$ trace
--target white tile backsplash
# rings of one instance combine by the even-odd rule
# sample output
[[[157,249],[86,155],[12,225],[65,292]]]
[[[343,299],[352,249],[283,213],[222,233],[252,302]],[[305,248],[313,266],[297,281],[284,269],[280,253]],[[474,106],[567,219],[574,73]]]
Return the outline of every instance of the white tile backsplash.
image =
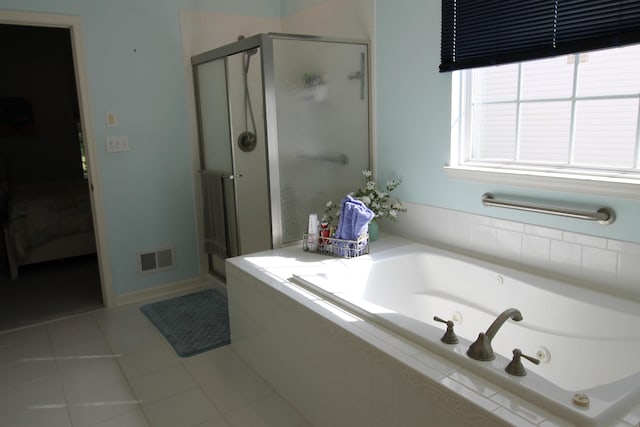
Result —
[[[586,246],[605,248],[607,247],[607,239],[599,237],[581,234],[570,232],[565,231],[563,234],[563,240],[580,244]]]
[[[623,241],[613,240],[609,239],[607,243],[608,249],[622,253],[633,255],[640,255],[640,244],[637,244]]]
[[[618,254],[617,285],[629,291],[637,290],[638,283],[640,278],[640,261],[639,263],[640,254],[635,254],[623,252]]]
[[[562,271],[564,266],[571,266],[577,270],[581,265],[582,259],[582,246],[578,244],[556,240],[552,240],[551,245],[550,262],[552,269]]]
[[[439,231],[443,237],[449,236],[452,244],[460,246],[468,246],[472,244],[473,233],[476,223],[456,222],[449,218],[450,225],[446,227],[442,227]],[[478,241],[478,244],[486,244],[487,242]],[[489,241],[491,245],[493,245],[493,241]],[[458,226],[454,228],[454,223]],[[438,228],[436,224],[434,228]]]
[[[524,233],[524,224],[515,222],[498,219],[492,219],[491,223],[494,227],[499,229],[508,230],[520,233]]]
[[[539,267],[545,267],[549,264],[551,241],[547,238],[534,235],[524,234],[523,236],[522,253],[523,257],[522,258],[523,262]]]
[[[397,223],[382,222],[382,230],[424,243],[438,244],[491,257],[545,273],[558,274],[591,288],[640,301],[640,287],[637,282],[640,277],[640,244],[510,221],[418,204],[404,203],[408,210]]]
[[[613,251],[585,246],[583,250],[582,261],[582,268],[585,270],[592,271],[593,273],[601,275],[605,279],[611,274],[615,274],[617,270],[617,264],[618,253]]]
[[[476,247],[481,248],[486,252],[490,252],[495,250],[496,244],[496,229],[488,225],[477,224],[473,226],[472,231],[472,235],[471,242],[472,246]]]
[[[544,237],[557,240],[562,239],[562,231],[560,230],[526,224],[524,224],[524,231],[525,233],[537,236]]]
[[[510,230],[498,229],[496,232],[496,253],[505,258],[512,260],[519,260],[522,253],[522,233]]]

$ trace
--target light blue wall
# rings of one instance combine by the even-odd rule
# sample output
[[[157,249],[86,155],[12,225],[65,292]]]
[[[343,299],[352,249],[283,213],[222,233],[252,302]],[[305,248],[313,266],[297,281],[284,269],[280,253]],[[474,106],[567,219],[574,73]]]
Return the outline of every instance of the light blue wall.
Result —
[[[199,276],[194,207],[193,171],[191,159],[191,137],[193,130],[189,129],[187,114],[187,81],[182,49],[179,21],[179,9],[201,9],[221,13],[268,17],[280,17],[280,0],[190,0],[0,0],[0,9],[78,15],[82,19],[88,86],[103,195],[109,248],[114,288],[117,295],[168,283],[191,279]],[[140,251],[161,247],[169,244],[175,247],[177,269],[146,275],[138,275],[136,254]],[[124,153],[106,153],[105,138],[109,135],[129,135],[131,151]],[[119,128],[106,128],[105,111],[116,111],[120,124]]]
[[[377,93],[376,118],[378,179],[383,182],[392,177],[402,177],[403,183],[393,194],[406,201],[518,221],[640,243],[640,201],[518,188],[452,180],[447,177],[443,169],[449,158],[450,128],[450,75],[438,73],[440,41],[440,0],[404,0],[400,2],[376,0],[376,89]],[[495,208],[484,208],[480,202],[481,195],[488,191],[556,201],[593,205],[608,205],[617,212],[617,221],[608,226],[582,221]]]

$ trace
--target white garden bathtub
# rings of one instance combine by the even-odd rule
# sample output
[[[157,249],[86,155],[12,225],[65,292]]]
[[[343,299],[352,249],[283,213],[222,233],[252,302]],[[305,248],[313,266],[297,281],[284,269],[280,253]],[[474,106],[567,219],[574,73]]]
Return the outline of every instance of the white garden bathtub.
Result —
[[[521,397],[579,425],[608,425],[640,400],[640,304],[620,299],[580,287],[488,263],[418,244],[411,244],[354,259],[322,263],[322,269],[293,275],[291,281],[369,321],[385,327],[478,374]],[[477,337],[479,332],[484,332],[499,314],[510,307],[519,309],[524,319],[518,323],[508,319],[492,341],[496,359],[489,362],[474,361],[465,354],[469,346]],[[504,371],[514,348],[520,348],[524,354],[543,359],[539,366],[522,360],[528,375],[515,378]],[[448,345],[439,341],[447,325],[433,321],[434,315],[454,322],[460,344]],[[572,402],[576,395],[587,395],[590,402],[588,409]]]

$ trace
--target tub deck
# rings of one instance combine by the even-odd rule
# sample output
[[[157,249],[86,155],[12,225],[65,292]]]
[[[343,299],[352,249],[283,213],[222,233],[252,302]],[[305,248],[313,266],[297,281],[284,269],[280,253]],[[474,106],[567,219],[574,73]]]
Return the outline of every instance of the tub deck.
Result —
[[[229,260],[232,271],[245,273],[275,291],[334,324],[338,324],[366,342],[376,341],[378,350],[406,363],[408,359],[432,360],[442,376],[436,382],[449,392],[454,389],[477,408],[479,399],[483,406],[494,408],[490,412],[508,418],[515,412],[514,405],[498,403],[517,400],[539,411],[539,419],[562,420],[581,425],[612,426],[623,419],[632,420],[639,402],[638,387],[640,380],[636,363],[627,359],[638,353],[638,327],[615,330],[608,321],[601,321],[599,316],[612,316],[618,322],[637,322],[635,304],[587,291],[577,300],[596,311],[576,317],[588,319],[589,333],[580,322],[561,322],[558,330],[552,331],[549,325],[559,321],[560,310],[552,309],[551,314],[540,316],[537,305],[518,307],[508,296],[502,301],[504,308],[515,306],[521,310],[525,319],[521,326],[506,325],[499,332],[494,342],[498,357],[492,362],[475,362],[465,355],[466,348],[479,332],[485,330],[501,309],[494,309],[479,317],[468,309],[484,312],[482,297],[492,298],[490,289],[473,295],[468,288],[454,296],[448,286],[422,286],[419,281],[405,279],[431,273],[429,284],[434,273],[421,271],[425,263],[416,263],[411,257],[423,255],[412,242],[384,235],[368,256],[345,260],[302,252],[299,248],[287,248]],[[517,379],[503,371],[513,347],[521,347],[526,355],[542,343],[550,350],[551,360],[537,373],[532,365],[525,362],[529,375]],[[445,326],[432,321],[433,314],[447,318],[459,314],[463,322],[456,327],[462,342],[454,347],[439,342]],[[491,283],[501,294],[506,289],[514,289],[512,271],[502,269],[497,280],[496,271],[490,271]],[[547,294],[542,309],[549,307],[551,302],[563,303],[564,292],[571,295],[571,289],[558,289],[558,283],[544,282],[541,288],[557,290],[550,299]],[[575,407],[570,400],[577,391],[588,391],[592,403],[588,409]],[[482,384],[481,390],[499,390],[487,400],[486,392],[474,393],[462,379],[469,375]],[[600,357],[613,358],[616,369],[598,376],[592,374],[603,370]],[[568,363],[575,372],[570,375],[549,373],[550,368]],[[581,364],[575,355],[592,353],[597,346],[602,349],[591,362]],[[479,273],[453,268],[463,276],[478,282]],[[523,332],[517,328],[526,328],[532,343],[523,345],[518,342]],[[350,314],[336,308],[349,309],[355,304],[363,311]],[[234,276],[232,272],[229,283],[230,297],[233,303]],[[398,312],[400,307],[415,311],[411,318]],[[402,288],[402,298],[388,292]],[[427,370],[426,377],[433,378],[433,371]],[[414,371],[416,366],[412,361],[407,363]],[[578,348],[581,342],[588,343],[583,349]],[[402,273],[394,272],[400,264]],[[553,343],[550,336],[558,338]]]

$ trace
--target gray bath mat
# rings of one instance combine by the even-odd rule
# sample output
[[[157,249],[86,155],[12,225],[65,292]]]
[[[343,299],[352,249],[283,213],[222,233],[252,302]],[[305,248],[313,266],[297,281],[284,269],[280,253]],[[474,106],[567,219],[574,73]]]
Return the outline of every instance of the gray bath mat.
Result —
[[[228,308],[227,299],[216,291],[210,289],[142,306],[141,310],[151,321],[165,337],[180,357],[189,357],[230,343]]]

